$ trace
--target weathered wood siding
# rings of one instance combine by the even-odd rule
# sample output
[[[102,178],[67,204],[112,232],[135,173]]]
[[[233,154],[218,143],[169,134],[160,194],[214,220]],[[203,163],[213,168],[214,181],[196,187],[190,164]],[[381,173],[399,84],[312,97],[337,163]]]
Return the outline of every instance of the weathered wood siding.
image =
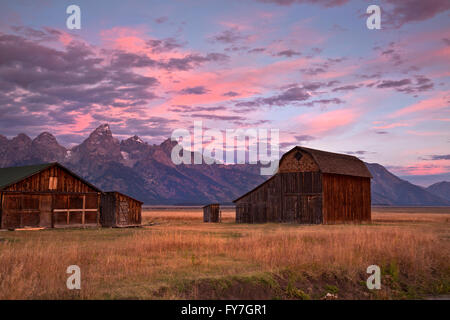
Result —
[[[211,222],[216,223],[221,222],[220,208],[219,204],[209,204],[211,205],[204,206],[203,209],[203,221],[206,222]]]
[[[102,195],[101,204],[101,222],[102,226],[113,227],[117,227],[136,226],[141,225],[142,219],[142,203],[132,198],[117,192],[108,192]]]
[[[43,192],[47,191],[58,192],[72,192],[77,193],[98,192],[79,179],[73,176],[61,167],[53,166],[4,189],[4,191],[13,191],[36,192]],[[50,177],[57,177],[56,188],[50,188]]]
[[[323,174],[323,224],[371,222],[371,205],[370,182],[370,178],[366,178],[332,174]]]
[[[322,187],[321,174],[318,172],[291,172],[289,173],[279,173],[255,190],[237,201],[236,206],[236,222],[241,223],[285,222],[294,222],[304,224],[317,224],[322,222]]]
[[[0,228],[9,229],[27,227],[49,227],[72,226],[99,225],[99,192],[61,167],[55,165],[33,175],[6,188],[2,192],[0,209],[1,217]]]
[[[73,226],[98,225],[99,213],[99,193],[84,193],[80,194],[66,193],[56,193],[10,192],[2,193],[2,200],[1,211],[2,215],[1,224],[1,228],[8,229],[27,227],[52,227]]]

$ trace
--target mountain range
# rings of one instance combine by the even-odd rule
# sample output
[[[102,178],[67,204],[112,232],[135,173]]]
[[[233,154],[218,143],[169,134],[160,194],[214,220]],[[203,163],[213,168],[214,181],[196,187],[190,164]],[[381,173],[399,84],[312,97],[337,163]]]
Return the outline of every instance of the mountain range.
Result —
[[[212,164],[175,165],[170,158],[172,149],[176,143],[168,139],[158,145],[150,145],[137,136],[120,141],[114,137],[107,123],[96,128],[82,143],[69,149],[61,146],[51,133],[44,132],[33,139],[22,133],[11,139],[0,135],[0,167],[4,167],[53,162],[59,162],[103,190],[115,190],[123,192],[148,204],[184,204],[204,204],[212,202],[229,203],[234,199],[263,182],[268,177],[260,175],[260,165],[238,164],[232,165]],[[449,182],[438,183],[426,189],[410,183],[397,177],[378,163],[366,163],[372,175],[372,205],[422,206],[441,206],[450,205]]]

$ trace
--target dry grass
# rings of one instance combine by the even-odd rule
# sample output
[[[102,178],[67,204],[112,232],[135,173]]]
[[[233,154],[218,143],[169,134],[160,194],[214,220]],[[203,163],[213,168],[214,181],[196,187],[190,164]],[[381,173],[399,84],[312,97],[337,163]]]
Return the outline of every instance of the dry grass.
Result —
[[[134,229],[57,230],[0,232],[0,299],[87,299],[134,298],[141,299],[164,298],[200,298],[217,297],[217,286],[225,297],[240,298],[262,297],[256,293],[236,293],[235,286],[251,287],[268,292],[265,298],[318,298],[326,291],[337,290],[342,298],[415,298],[425,294],[448,294],[450,289],[450,213],[423,213],[391,212],[385,209],[374,209],[372,225],[304,226],[285,224],[238,225],[233,223],[234,211],[224,211],[222,224],[203,224],[200,209],[189,210],[153,210],[144,212],[144,223],[153,225]],[[372,264],[379,265],[383,269],[382,290],[376,292],[365,289],[366,267]],[[66,267],[73,264],[80,265],[82,276],[82,291],[66,289]]]

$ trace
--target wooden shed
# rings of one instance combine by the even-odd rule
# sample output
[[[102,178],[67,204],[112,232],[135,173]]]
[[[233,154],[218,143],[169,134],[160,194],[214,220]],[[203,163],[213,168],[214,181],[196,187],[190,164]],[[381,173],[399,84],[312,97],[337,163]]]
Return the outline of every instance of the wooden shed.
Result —
[[[212,222],[216,223],[221,222],[221,216],[220,205],[216,203],[214,204],[210,204],[203,207],[203,221],[206,222]]]
[[[102,193],[101,199],[101,224],[105,227],[125,227],[140,226],[142,221],[142,214],[141,216],[143,202],[140,201],[116,191]]]
[[[262,184],[235,200],[236,208],[236,223],[293,222],[303,224],[319,224],[358,223],[371,221],[371,198],[370,183],[371,175],[364,162],[353,156],[328,152],[297,146],[284,154],[280,160],[278,172]]]
[[[46,164],[5,168],[0,168],[0,229],[11,229],[29,227],[51,227],[84,226],[99,226],[100,213],[99,209],[101,191],[97,188],[58,163],[48,163]]]

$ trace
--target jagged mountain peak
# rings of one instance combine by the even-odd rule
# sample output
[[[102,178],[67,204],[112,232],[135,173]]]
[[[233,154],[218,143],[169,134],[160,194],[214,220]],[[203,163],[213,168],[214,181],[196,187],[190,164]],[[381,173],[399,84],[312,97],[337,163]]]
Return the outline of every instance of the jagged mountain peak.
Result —
[[[12,141],[17,141],[17,140],[30,142],[32,141],[30,137],[24,133],[19,133],[17,136],[12,139]]]
[[[128,139],[132,139],[130,140],[134,141],[138,143],[143,143],[141,144],[145,143],[139,136],[135,135],[132,137]]]
[[[111,136],[112,138],[112,133],[109,124],[105,123],[107,124],[103,124],[96,128],[91,134],[91,136],[94,135],[107,136]]]
[[[48,141],[57,142],[56,138],[50,133],[48,132],[43,132],[37,136],[33,141]]]

